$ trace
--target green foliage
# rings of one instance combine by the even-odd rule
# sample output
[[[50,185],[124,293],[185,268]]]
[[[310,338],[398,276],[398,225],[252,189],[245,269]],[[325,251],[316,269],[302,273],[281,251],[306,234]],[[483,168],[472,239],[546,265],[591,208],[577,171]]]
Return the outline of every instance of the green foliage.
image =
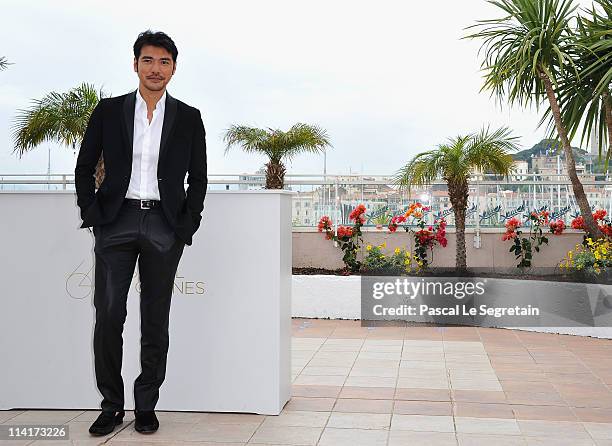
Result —
[[[566,256],[559,264],[560,268],[565,269],[571,272],[589,276],[596,276],[603,273],[607,274],[609,280],[609,275],[612,268],[612,241],[607,238],[594,239],[587,237],[582,245],[576,245],[575,249],[568,252]]]
[[[55,141],[73,148],[80,144],[85,132],[91,113],[104,94],[102,90],[98,92],[93,85],[83,83],[83,84],[65,93],[51,92],[42,99],[38,100],[33,100],[33,104],[29,109],[19,110],[12,126],[14,146],[14,151],[21,157],[24,153],[46,141]]]
[[[388,224],[392,216],[390,211],[386,211],[384,212],[379,214],[369,220],[372,223],[376,225],[382,225],[384,226]]]
[[[286,132],[273,128],[264,129],[234,125],[227,130],[223,138],[226,145],[225,153],[229,151],[232,146],[239,145],[246,153],[260,153],[265,155],[272,161],[278,163],[284,160],[289,160],[302,152],[321,153],[327,146],[331,146],[328,135],[325,130],[317,126],[298,123],[293,126]]]
[[[366,209],[363,204],[359,204],[350,214],[349,219],[354,222],[353,226],[349,226],[339,225],[334,233],[331,220],[328,215],[321,217],[318,226],[318,232],[325,232],[326,240],[332,240],[336,246],[340,248],[343,252],[343,261],[348,271],[353,272],[359,271],[361,264],[357,257],[361,245],[363,241],[361,228],[365,222],[365,215]]]
[[[407,164],[398,171],[394,179],[395,183],[402,187],[406,187],[428,185],[440,177],[448,182],[457,183],[467,181],[474,170],[489,171],[503,175],[509,175],[513,160],[508,152],[517,150],[517,137],[511,135],[511,131],[506,126],[491,132],[488,128],[476,133],[450,138],[446,144],[441,144],[435,149],[418,154]]]
[[[559,81],[557,92],[561,106],[562,118],[571,139],[582,129],[581,136],[581,143],[587,143],[592,134],[598,135],[600,159],[604,157],[603,148],[607,147],[608,129],[606,124],[604,100],[612,101],[609,97],[612,80],[612,3],[596,0],[600,8],[593,4],[590,10],[585,11],[586,15],[578,15],[573,33],[575,44],[572,55],[577,67],[577,72],[566,72],[564,78]],[[550,134],[554,133],[554,118],[548,109],[539,124],[547,121]],[[610,156],[609,150],[605,155],[606,166]]]
[[[555,85],[564,76],[566,71],[578,71],[571,53],[575,47],[575,40],[569,24],[576,7],[570,0],[488,0],[491,4],[500,8],[504,15],[500,18],[480,21],[466,29],[477,31],[464,37],[472,39],[477,38],[483,41],[480,51],[484,56],[481,66],[485,80],[482,90],[488,91],[500,101],[507,98],[510,104],[528,105],[534,103],[538,107],[546,97],[542,74],[546,75]]]
[[[548,224],[548,213],[545,211],[538,213],[532,212],[529,216],[529,235],[526,237],[522,237],[522,231],[517,227],[513,233],[512,239],[513,243],[508,251],[515,254],[517,260],[520,260],[517,267],[521,269],[529,268],[532,266],[533,252],[540,253],[540,247],[544,244],[548,244],[549,240],[543,233],[542,226]],[[511,239],[509,237],[505,239]]]
[[[537,108],[546,101],[545,77],[552,81],[557,101],[561,108],[561,123],[571,140],[582,127],[581,140],[583,144],[594,132],[598,135],[600,155],[608,137],[603,104],[609,94],[612,77],[612,4],[607,0],[596,0],[591,9],[584,11],[586,15],[576,13],[576,7],[571,0],[490,0],[489,2],[502,10],[504,16],[498,19],[482,20],[467,28],[477,31],[464,37],[482,39],[481,53],[485,54],[481,65],[485,80],[482,90],[488,90],[500,103],[507,98],[510,104],[530,105],[535,104]],[[560,131],[551,108],[547,106],[539,125],[546,123],[551,137]],[[610,154],[606,154],[606,167]]]
[[[418,272],[422,269],[417,262],[417,259],[408,251],[397,247],[391,255],[387,255],[383,252],[386,247],[386,243],[377,246],[369,245],[366,248],[366,255],[363,260],[362,267],[362,271],[369,274],[390,275],[399,275],[414,272]]]

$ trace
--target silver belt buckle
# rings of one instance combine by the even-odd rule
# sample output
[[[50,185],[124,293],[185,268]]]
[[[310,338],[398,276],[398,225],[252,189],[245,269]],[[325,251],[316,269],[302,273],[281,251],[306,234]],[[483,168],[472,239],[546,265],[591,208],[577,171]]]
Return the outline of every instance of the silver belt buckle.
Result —
[[[140,200],[140,208],[143,209],[150,209],[151,207],[149,202],[151,201],[147,200]]]

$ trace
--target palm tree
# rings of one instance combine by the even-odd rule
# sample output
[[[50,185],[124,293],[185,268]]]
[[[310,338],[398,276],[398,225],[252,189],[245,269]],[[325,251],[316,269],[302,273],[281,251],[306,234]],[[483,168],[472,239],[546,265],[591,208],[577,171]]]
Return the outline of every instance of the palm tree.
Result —
[[[504,126],[493,132],[483,128],[479,133],[449,139],[446,144],[441,144],[435,149],[418,154],[407,164],[397,172],[394,182],[401,187],[421,186],[430,184],[440,177],[447,183],[449,196],[455,219],[457,245],[456,250],[456,269],[461,272],[467,269],[465,238],[465,220],[469,194],[468,183],[473,171],[488,172],[507,176],[511,170],[514,158],[507,152],[517,150],[516,137],[511,135],[511,131]]]
[[[302,152],[321,153],[327,146],[331,146],[326,131],[316,126],[297,123],[286,132],[276,129],[264,129],[235,125],[230,127],[223,138],[227,145],[225,152],[226,154],[233,145],[240,145],[246,153],[263,153],[270,159],[266,165],[266,189],[282,189],[284,185],[284,177],[286,170],[283,160],[288,160]]]
[[[526,106],[533,103],[539,107],[547,98],[564,154],[569,178],[587,230],[591,235],[598,238],[603,236],[594,219],[583,187],[578,177],[567,128],[563,121],[559,101],[555,93],[555,88],[564,77],[567,70],[579,71],[571,57],[576,45],[569,22],[576,7],[572,4],[572,0],[488,0],[506,14],[503,18],[479,21],[467,29],[478,28],[478,32],[464,37],[484,39],[481,49],[485,52],[482,64],[485,80],[482,90],[489,90],[500,100],[507,96],[510,104],[518,103]]]
[[[7,57],[2,56],[1,58],[0,56],[0,71],[6,69],[10,64],[6,58]]]
[[[47,141],[54,141],[73,148],[74,151],[80,144],[86,130],[90,115],[101,98],[105,96],[102,90],[98,92],[93,85],[83,83],[83,84],[64,93],[52,92],[48,94],[42,99],[33,100],[33,104],[30,108],[19,110],[13,124],[14,153],[18,154],[20,158],[28,151]],[[96,185],[98,188],[104,177],[104,168],[102,155],[96,167]]]
[[[557,93],[561,107],[561,113],[563,121],[567,128],[570,141],[582,126],[581,143],[585,142],[594,133],[598,138],[600,159],[603,154],[601,149],[612,142],[612,98],[610,94],[610,85],[612,81],[612,16],[612,4],[602,0],[595,0],[601,7],[605,14],[599,12],[593,4],[592,10],[587,10],[589,17],[578,16],[575,36],[576,44],[573,58],[578,69],[576,73],[569,71],[565,73],[565,77],[559,82]],[[541,123],[547,120],[550,129],[554,129],[554,121],[549,108],[542,119]],[[606,152],[606,167],[612,153],[610,147]]]

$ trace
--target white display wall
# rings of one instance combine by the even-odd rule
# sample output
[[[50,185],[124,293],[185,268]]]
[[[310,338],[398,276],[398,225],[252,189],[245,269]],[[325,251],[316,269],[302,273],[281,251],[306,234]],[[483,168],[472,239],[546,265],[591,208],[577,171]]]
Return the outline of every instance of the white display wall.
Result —
[[[166,379],[160,391],[158,410],[235,412],[278,414],[290,397],[291,377],[290,351],[291,331],[291,191],[208,191],[202,223],[191,246],[186,246],[176,277],[170,319],[170,343]],[[98,409],[101,397],[95,385],[92,347],[94,323],[93,290],[94,272],[93,236],[88,229],[79,229],[80,221],[74,192],[2,192],[0,196],[0,237],[2,253],[0,261],[0,408]],[[140,334],[138,281],[137,270],[128,296],[128,315],[125,326],[123,371],[126,409],[133,409],[133,382],[140,372],[139,355]]]

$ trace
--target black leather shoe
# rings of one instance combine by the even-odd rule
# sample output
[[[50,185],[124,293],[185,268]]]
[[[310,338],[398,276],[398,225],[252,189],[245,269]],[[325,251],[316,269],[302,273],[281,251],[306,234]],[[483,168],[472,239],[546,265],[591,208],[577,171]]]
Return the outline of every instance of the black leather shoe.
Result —
[[[113,411],[102,411],[94,423],[90,426],[89,431],[92,435],[100,436],[102,435],[106,435],[112,432],[116,426],[122,424],[125,413],[124,411],[115,412]]]
[[[159,427],[159,423],[154,411],[138,411],[138,410],[134,412],[135,416],[135,430],[141,433],[153,433],[157,431]]]

